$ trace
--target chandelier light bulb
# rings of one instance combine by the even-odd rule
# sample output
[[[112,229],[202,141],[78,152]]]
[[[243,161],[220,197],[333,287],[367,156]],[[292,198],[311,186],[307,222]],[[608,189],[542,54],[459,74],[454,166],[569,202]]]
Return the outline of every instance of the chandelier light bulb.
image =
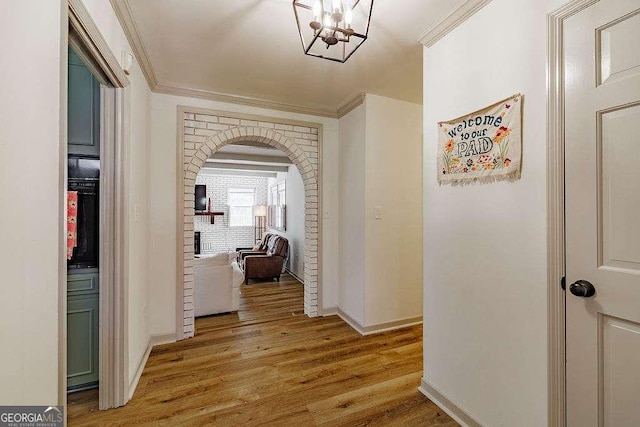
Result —
[[[349,26],[352,24],[353,18],[353,12],[351,8],[347,8],[345,11],[344,16],[345,23]]]
[[[316,19],[316,21],[321,21],[322,9],[323,9],[322,6],[321,0],[316,0],[313,6],[313,14]]]
[[[341,0],[334,0],[332,1],[333,5],[333,11],[335,12],[339,12],[341,9]]]
[[[324,18],[323,25],[326,27],[334,26],[333,25],[330,15],[325,15]]]

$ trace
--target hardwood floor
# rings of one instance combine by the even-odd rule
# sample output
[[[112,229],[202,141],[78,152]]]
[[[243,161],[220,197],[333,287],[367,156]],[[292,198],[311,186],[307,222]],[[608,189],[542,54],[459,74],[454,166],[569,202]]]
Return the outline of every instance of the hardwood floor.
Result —
[[[241,287],[242,298],[239,313],[197,318],[196,336],[191,340],[154,347],[133,398],[125,407],[106,411],[97,410],[97,391],[79,392],[68,396],[68,422],[70,426],[101,425],[240,426],[255,425],[294,426],[350,426],[373,425],[424,426],[458,426],[451,418],[416,390],[422,374],[422,327],[415,327],[362,337],[336,316],[310,319],[303,314],[303,286],[288,274],[279,282],[253,283]]]

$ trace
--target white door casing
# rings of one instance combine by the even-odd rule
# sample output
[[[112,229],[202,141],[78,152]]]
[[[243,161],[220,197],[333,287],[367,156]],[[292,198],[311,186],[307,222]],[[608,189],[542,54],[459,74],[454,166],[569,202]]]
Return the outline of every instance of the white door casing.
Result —
[[[640,426],[640,221],[640,85],[640,0],[602,0],[566,20],[564,24],[565,141],[566,235],[566,354],[567,426],[609,426]],[[569,287],[578,280],[586,280],[594,285],[597,294],[589,298],[574,296]]]
[[[122,406],[128,402],[131,393],[128,370],[128,321],[127,314],[128,276],[127,228],[128,218],[128,155],[129,81],[81,0],[68,0],[69,43],[102,85],[101,94],[101,179],[100,254],[100,324],[99,409],[107,409]],[[66,404],[67,399],[66,362],[66,315],[61,315],[59,325],[60,342],[59,353],[59,404]],[[59,313],[66,313],[67,284],[66,269],[66,245],[60,248],[60,267],[62,272],[59,285]],[[64,169],[62,175],[66,182],[66,148],[63,154]],[[61,118],[66,129],[66,100],[63,109],[65,113]],[[62,211],[66,216],[66,195],[63,199]],[[66,236],[66,222],[62,222],[63,235]],[[66,77],[61,90],[66,94]],[[66,56],[67,47],[65,43],[63,50]]]

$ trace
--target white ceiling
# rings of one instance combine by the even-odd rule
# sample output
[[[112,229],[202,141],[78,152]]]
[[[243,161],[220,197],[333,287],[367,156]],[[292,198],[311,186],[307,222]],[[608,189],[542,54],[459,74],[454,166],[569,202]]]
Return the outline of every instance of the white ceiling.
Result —
[[[146,55],[157,83],[163,86],[202,90],[300,106],[334,111],[362,92],[371,93],[417,103],[422,103],[422,46],[417,41],[421,34],[458,8],[465,0],[375,0],[368,41],[344,64],[337,63],[304,55],[298,34],[291,0],[116,0],[117,9],[128,9],[135,29],[127,28],[128,32],[143,45],[136,53]]]

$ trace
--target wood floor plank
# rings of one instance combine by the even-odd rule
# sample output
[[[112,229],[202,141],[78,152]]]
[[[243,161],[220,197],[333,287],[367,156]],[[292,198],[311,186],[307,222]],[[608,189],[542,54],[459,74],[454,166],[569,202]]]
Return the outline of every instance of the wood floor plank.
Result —
[[[74,393],[68,396],[68,420],[70,426],[150,425],[189,426],[242,426],[265,425],[281,426],[386,425],[417,426],[456,426],[455,422],[417,390],[422,374],[422,328],[418,326],[362,337],[336,316],[310,319],[303,314],[303,286],[288,274],[279,282],[257,282],[241,286],[241,305],[237,313],[196,318],[196,335],[193,339],[155,347],[150,355],[133,398],[125,407],[106,411],[98,411],[97,390]]]
[[[406,407],[414,407],[413,403],[421,401],[423,399],[415,399],[419,394],[415,387],[416,381],[420,381],[421,373],[416,372],[376,384],[347,392],[312,404],[308,407],[318,426],[329,425],[358,425],[362,423],[369,425],[374,421],[385,423],[389,423],[394,420],[399,413],[406,412]],[[423,411],[423,419],[434,419],[442,416],[442,412],[434,404],[429,411]]]

